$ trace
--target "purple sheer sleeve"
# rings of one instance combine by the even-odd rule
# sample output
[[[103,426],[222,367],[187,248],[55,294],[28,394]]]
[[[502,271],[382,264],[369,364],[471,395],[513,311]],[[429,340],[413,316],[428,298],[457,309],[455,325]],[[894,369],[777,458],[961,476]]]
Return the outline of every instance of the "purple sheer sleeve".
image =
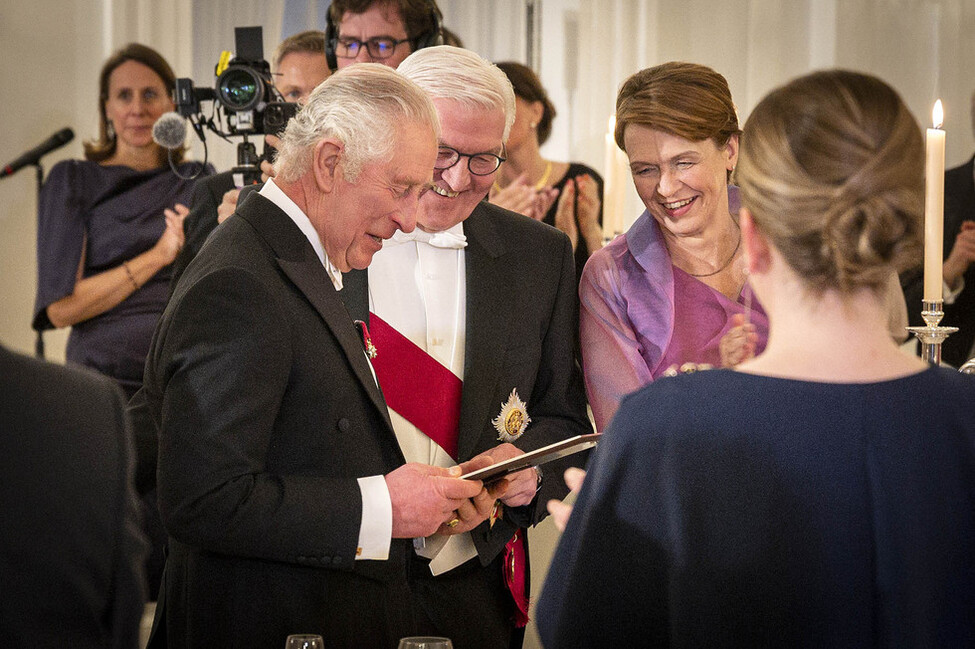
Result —
[[[580,286],[580,337],[587,394],[597,430],[601,432],[607,427],[624,395],[637,389],[652,380],[651,371],[641,353],[641,345],[628,317],[619,266],[615,261],[616,246],[611,245],[592,255],[584,270]]]

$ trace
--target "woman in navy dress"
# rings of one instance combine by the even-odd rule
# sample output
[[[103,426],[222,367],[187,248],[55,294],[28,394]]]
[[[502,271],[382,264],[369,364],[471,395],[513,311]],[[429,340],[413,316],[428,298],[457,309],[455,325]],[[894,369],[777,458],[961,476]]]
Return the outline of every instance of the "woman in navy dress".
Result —
[[[100,74],[99,138],[85,144],[85,160],[64,161],[53,167],[41,191],[39,210],[38,255],[38,282],[33,325],[38,331],[71,326],[66,353],[67,360],[96,370],[117,380],[130,397],[140,386],[150,339],[168,298],[169,268],[184,240],[182,226],[195,177],[213,170],[198,163],[180,162],[182,151],[173,152],[179,175],[171,171],[166,151],[152,140],[152,125],[165,112],[175,110],[171,95],[176,78],[168,63],[150,47],[131,43],[109,57]]]
[[[171,265],[184,241],[183,224],[196,176],[212,173],[212,167],[181,161],[183,150],[172,152],[178,175],[170,168],[167,151],[152,140],[152,125],[165,112],[175,110],[171,96],[176,77],[164,57],[145,45],[130,44],[113,54],[100,71],[99,138],[85,144],[85,160],[62,161],[52,168],[40,195],[38,243],[38,282],[33,325],[37,331],[71,326],[66,352],[67,360],[93,369],[116,380],[130,398],[141,386],[146,357],[154,329],[168,301]],[[142,496],[146,529],[153,546],[146,567],[150,599],[155,599],[161,576],[166,535],[159,519],[154,490]]]
[[[770,319],[770,336],[765,353],[736,367],[663,378],[624,398],[594,457],[550,570],[536,613],[545,648],[601,646],[975,647],[975,426],[975,378],[926,364],[900,351],[888,333],[884,287],[891,273],[915,262],[921,240],[924,148],[920,128],[896,92],[877,78],[844,70],[810,74],[774,91],[754,109],[743,131],[737,177],[741,190],[740,224],[750,280]]]

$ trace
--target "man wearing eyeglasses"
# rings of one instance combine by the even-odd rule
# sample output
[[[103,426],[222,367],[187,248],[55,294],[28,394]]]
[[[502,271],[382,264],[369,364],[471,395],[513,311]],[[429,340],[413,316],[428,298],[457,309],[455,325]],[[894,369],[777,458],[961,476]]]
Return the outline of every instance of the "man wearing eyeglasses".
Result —
[[[395,68],[413,51],[442,42],[440,27],[441,13],[434,0],[334,0],[330,5],[326,35],[326,56],[332,70],[341,69],[357,62],[376,62]]]
[[[357,294],[344,299],[357,318],[366,320],[375,355],[372,362],[389,408],[396,437],[406,459],[446,467],[478,456],[500,461],[590,430],[580,374],[574,358],[578,313],[571,243],[560,231],[483,201],[504,159],[504,142],[514,118],[514,93],[504,73],[472,52],[450,47],[432,47],[413,53],[398,70],[429,94],[437,110],[442,130],[431,190],[420,197],[415,233],[394,235],[374,257],[365,277],[347,274],[345,290]],[[575,455],[569,461],[540,470],[528,469],[512,474],[492,511],[461,510],[433,536],[415,540],[410,576],[414,612],[421,632],[450,637],[457,648],[495,648],[519,646],[527,616],[527,549],[524,543],[525,529],[545,517],[545,502],[568,493],[561,476],[568,463],[584,461]]]

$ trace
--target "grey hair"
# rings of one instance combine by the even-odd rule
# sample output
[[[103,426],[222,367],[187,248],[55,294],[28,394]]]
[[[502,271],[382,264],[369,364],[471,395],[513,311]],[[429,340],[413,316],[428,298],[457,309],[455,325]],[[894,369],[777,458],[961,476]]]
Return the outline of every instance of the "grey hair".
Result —
[[[395,134],[404,124],[428,126],[439,139],[439,120],[430,98],[417,86],[387,66],[373,63],[360,63],[333,74],[314,90],[305,105],[289,123],[281,139],[275,164],[276,176],[285,182],[295,182],[309,170],[315,146],[324,138],[333,137],[344,143],[343,162],[344,176],[347,181],[354,182],[365,164],[389,158],[396,141]]]
[[[515,117],[515,94],[509,79],[498,67],[471,51],[450,46],[436,46],[421,49],[409,55],[398,67],[398,72],[414,82],[432,98],[456,100],[469,107],[502,110],[505,116],[505,124],[502,141],[506,142]]]

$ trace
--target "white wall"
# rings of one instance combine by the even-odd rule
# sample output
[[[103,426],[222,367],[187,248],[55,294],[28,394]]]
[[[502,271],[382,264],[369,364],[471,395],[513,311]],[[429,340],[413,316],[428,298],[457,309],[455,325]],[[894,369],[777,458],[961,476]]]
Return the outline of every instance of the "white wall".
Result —
[[[556,158],[581,160],[601,171],[603,164],[603,138],[608,117],[614,112],[616,90],[629,75],[643,68],[676,59],[709,65],[727,77],[742,120],[769,90],[813,69],[842,67],[876,74],[897,89],[922,126],[930,125],[930,111],[935,99],[941,97],[946,107],[947,163],[950,168],[967,160],[975,149],[969,103],[975,84],[975,0],[681,0],[541,0],[543,11],[540,75],[559,111],[546,153]],[[631,186],[627,199],[627,225],[643,210]],[[576,42],[570,36],[578,24]]]
[[[102,3],[94,0],[68,3],[57,0],[36,0],[28,3],[8,2],[0,4],[0,103],[4,108],[4,126],[0,130],[0,156],[5,164],[24,151],[37,145],[57,130],[70,125],[77,135],[72,143],[42,159],[46,171],[60,159],[81,156],[81,139],[93,135],[96,122],[98,63],[103,58],[100,44]],[[0,181],[0,344],[26,352],[33,349],[33,336],[30,326],[36,282],[36,184],[34,167]],[[67,337],[63,334],[45,336],[56,357],[63,357],[63,342]]]

